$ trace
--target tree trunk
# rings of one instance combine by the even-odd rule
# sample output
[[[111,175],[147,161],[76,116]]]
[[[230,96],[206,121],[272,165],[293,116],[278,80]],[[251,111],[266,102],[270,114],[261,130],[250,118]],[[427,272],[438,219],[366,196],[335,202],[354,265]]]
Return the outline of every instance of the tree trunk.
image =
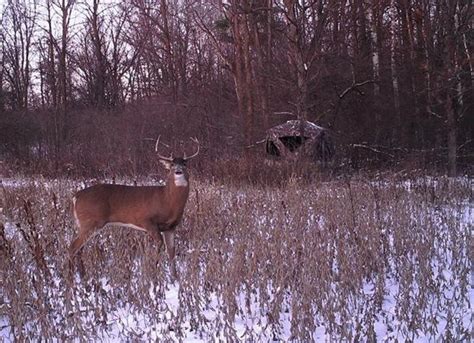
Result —
[[[375,115],[375,142],[379,141],[382,123],[381,112],[379,108],[380,88],[379,84],[380,78],[380,57],[379,50],[380,46],[379,41],[379,25],[380,21],[379,16],[380,10],[378,1],[374,1],[371,11],[369,15],[371,19],[372,61],[372,73],[374,81],[373,86],[374,109]]]
[[[232,1],[230,11],[227,13],[231,21],[232,32],[234,41],[234,59],[232,65],[232,69],[238,105],[239,114],[243,121],[243,133],[245,145],[251,145],[251,135],[253,120],[253,107],[250,93],[251,91],[249,80],[251,80],[251,75],[249,75],[250,64],[249,47],[248,37],[245,35],[249,32],[243,26],[248,24],[246,23],[245,14],[241,13],[240,4],[236,1]]]
[[[296,0],[284,0],[286,11],[288,31],[288,45],[289,49],[288,53],[291,66],[294,70],[297,88],[296,97],[296,114],[299,120],[307,120],[308,117],[307,112],[307,94],[308,90],[307,85],[307,71],[302,52],[303,50],[299,43],[303,38],[299,36],[302,30],[300,26],[300,18],[297,17],[296,11],[296,7],[298,4]]]
[[[446,2],[443,15],[447,28],[445,38],[444,36],[446,50],[444,56],[444,74],[443,87],[446,95],[445,98],[445,109],[447,132],[448,158],[448,172],[449,176],[456,176],[457,170],[457,131],[455,102],[459,101],[456,90],[457,86],[456,75],[457,75],[456,64],[456,14],[455,5]]]
[[[457,141],[456,137],[457,135],[455,113],[453,106],[453,100],[450,96],[448,91],[447,93],[445,105],[445,109],[447,118],[447,131],[448,153],[448,172],[449,176],[457,176]]]
[[[397,49],[396,39],[397,35],[397,28],[395,0],[391,0],[391,12],[392,16],[391,25],[390,50],[390,63],[392,83],[393,93],[393,98],[396,121],[397,125],[396,126],[399,131],[402,125],[401,121],[400,102],[399,83],[397,63],[396,55]]]

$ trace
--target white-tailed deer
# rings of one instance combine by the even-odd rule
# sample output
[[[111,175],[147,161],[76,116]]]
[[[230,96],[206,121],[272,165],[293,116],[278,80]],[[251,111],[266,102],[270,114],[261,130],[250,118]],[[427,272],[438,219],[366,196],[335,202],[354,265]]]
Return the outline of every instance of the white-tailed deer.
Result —
[[[82,190],[76,193],[73,199],[74,205],[74,214],[79,231],[77,236],[70,245],[69,251],[71,262],[77,253],[92,235],[108,224],[126,226],[147,232],[158,241],[161,247],[164,242],[170,261],[173,261],[175,255],[174,236],[176,226],[180,223],[189,194],[189,178],[185,164],[199,153],[199,143],[196,138],[194,141],[197,145],[197,150],[192,156],[179,158],[165,157],[158,153],[159,137],[154,147],[159,159],[169,171],[165,186],[132,186],[109,184],[98,184]]]

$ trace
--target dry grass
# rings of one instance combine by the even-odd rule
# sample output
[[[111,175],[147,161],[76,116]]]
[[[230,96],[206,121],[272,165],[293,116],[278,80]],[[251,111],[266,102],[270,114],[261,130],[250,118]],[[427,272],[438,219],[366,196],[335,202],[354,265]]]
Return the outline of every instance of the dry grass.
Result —
[[[468,179],[428,178],[403,181],[390,176],[380,180],[352,179],[347,181],[305,182],[293,177],[279,187],[241,182],[230,186],[207,180],[194,181],[184,221],[179,229],[177,263],[180,276],[177,309],[172,307],[165,296],[170,283],[167,260],[147,235],[127,229],[107,229],[89,242],[83,252],[87,280],[69,281],[66,248],[75,231],[69,209],[71,194],[79,187],[77,182],[34,179],[1,188],[0,265],[0,327],[2,334],[21,341],[27,339],[98,339],[107,331],[132,340],[143,340],[158,336],[162,340],[182,340],[191,332],[205,340],[252,341],[289,339],[299,341],[315,340],[315,332],[324,326],[327,336],[337,341],[376,340],[377,324],[385,327],[387,337],[414,339],[419,335],[451,341],[469,340],[470,333],[465,321],[466,313],[470,312],[469,284],[472,213],[472,181]],[[247,332],[237,331],[234,324],[240,320],[248,324]],[[126,316],[130,325],[122,325]]]

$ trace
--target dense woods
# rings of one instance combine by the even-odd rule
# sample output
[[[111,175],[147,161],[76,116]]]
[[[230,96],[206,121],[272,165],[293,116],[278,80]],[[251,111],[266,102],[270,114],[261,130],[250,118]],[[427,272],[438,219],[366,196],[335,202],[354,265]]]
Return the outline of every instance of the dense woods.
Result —
[[[308,119],[332,130],[337,142],[340,162],[347,158],[355,168],[366,159],[404,161],[417,167],[436,166],[454,176],[467,167],[473,156],[473,13],[471,0],[373,0],[369,1],[221,0],[129,0],[120,2],[93,0],[82,2],[71,0],[8,0],[3,3],[0,33],[0,150],[5,158],[19,164],[48,160],[55,171],[71,164],[74,168],[90,159],[127,152],[132,159],[145,154],[153,143],[143,140],[164,133],[169,140],[196,135],[209,147],[207,154],[228,152],[241,153],[261,138],[264,130],[287,119]]]
[[[474,21],[472,0],[0,0],[0,341],[217,341],[234,342],[407,341],[464,342],[472,337],[473,184],[474,166]],[[75,274],[68,258],[68,248],[78,231],[75,192],[94,184],[111,183],[133,186],[157,186],[164,172],[155,152],[167,156],[193,152],[193,137],[199,142],[199,155],[189,163],[190,185],[178,171],[167,190],[134,187],[129,202],[121,191],[113,191],[114,206],[100,193],[87,206],[97,208],[100,216],[84,211],[90,226],[114,222],[82,246],[83,274]],[[176,260],[169,261],[158,238],[121,225],[122,220],[160,230],[174,224],[189,189],[189,197],[176,236]],[[285,153],[292,150],[312,152],[313,160]]]

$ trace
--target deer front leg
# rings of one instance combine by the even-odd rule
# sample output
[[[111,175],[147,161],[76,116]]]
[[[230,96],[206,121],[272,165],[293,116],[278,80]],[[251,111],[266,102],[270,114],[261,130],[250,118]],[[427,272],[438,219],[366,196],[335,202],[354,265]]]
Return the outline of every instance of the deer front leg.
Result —
[[[146,230],[155,241],[157,242],[158,246],[158,250],[159,252],[164,244],[164,242],[159,230],[158,230],[157,226],[156,226],[151,223],[150,223],[146,226]]]
[[[162,234],[164,239],[165,247],[169,257],[170,261],[174,260],[175,254],[175,245],[174,241],[175,231],[173,230],[163,231]]]
[[[177,274],[175,262],[174,258],[175,256],[175,241],[174,243],[175,230],[173,229],[174,230],[163,231],[162,233],[164,240],[165,245],[169,258],[171,275],[173,281],[177,279]]]

